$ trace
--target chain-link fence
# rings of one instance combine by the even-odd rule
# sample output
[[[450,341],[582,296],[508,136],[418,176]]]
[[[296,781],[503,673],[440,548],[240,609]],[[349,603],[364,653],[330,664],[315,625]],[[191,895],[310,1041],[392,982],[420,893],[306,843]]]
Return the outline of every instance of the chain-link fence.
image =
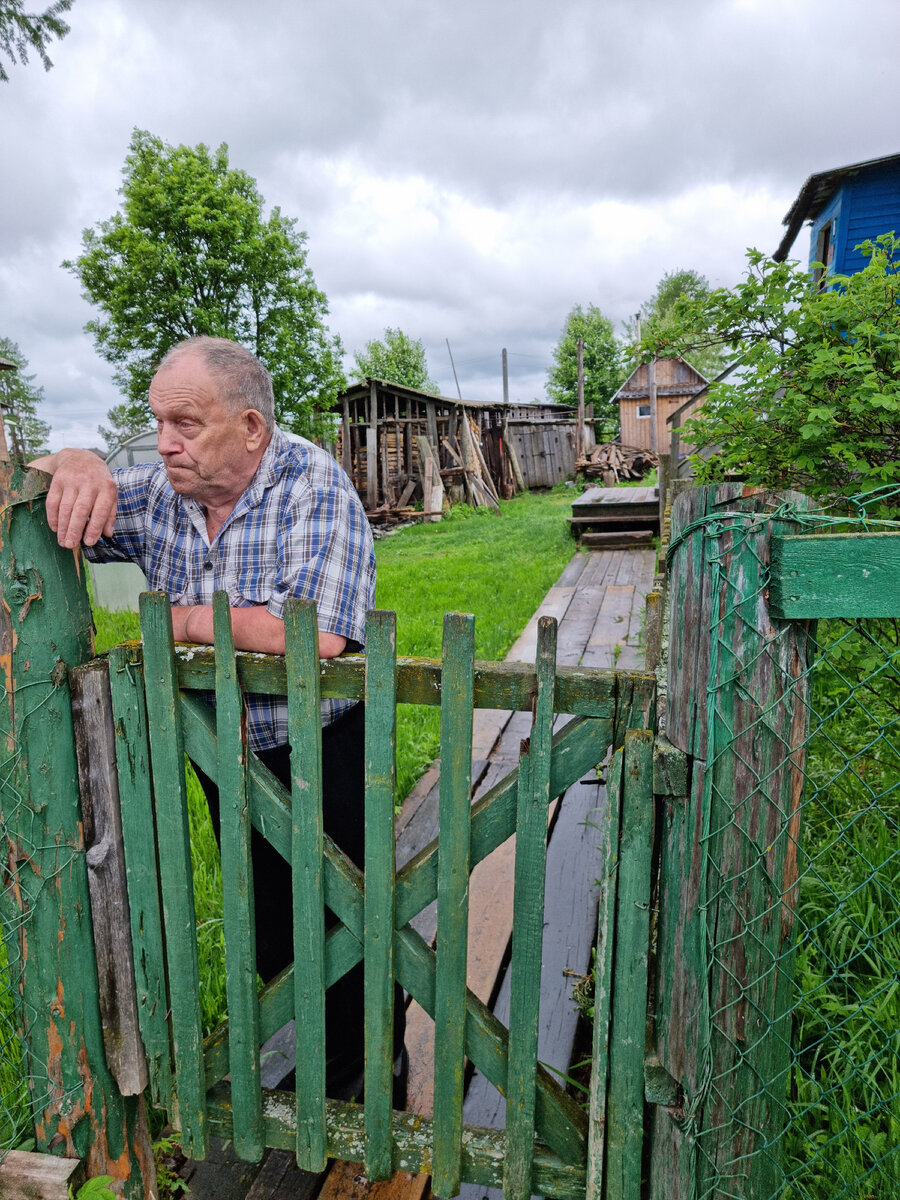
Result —
[[[827,619],[806,625],[770,620],[764,598],[769,583],[764,563],[750,594],[742,572],[728,572],[711,551],[715,598],[706,715],[707,736],[700,890],[702,964],[706,974],[698,1019],[701,1082],[685,1120],[692,1144],[692,1193],[697,1198],[753,1197],[762,1200],[892,1200],[900,1191],[900,619]],[[728,556],[738,544],[755,555],[763,521],[789,518],[817,528],[837,524],[834,518],[782,509],[767,516],[727,513],[708,531],[714,539],[727,530]],[[898,528],[892,521],[874,525],[863,512],[857,524],[840,521],[841,530]],[[784,653],[784,638],[799,636],[801,650]],[[734,636],[735,623],[743,625],[753,636]]]

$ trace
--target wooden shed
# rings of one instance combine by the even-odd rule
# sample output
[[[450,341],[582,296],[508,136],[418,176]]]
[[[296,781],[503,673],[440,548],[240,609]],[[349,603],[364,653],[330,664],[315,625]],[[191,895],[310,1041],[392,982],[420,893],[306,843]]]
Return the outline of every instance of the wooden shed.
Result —
[[[354,484],[369,513],[399,509],[425,496],[427,458],[433,457],[443,490],[451,500],[487,504],[531,486],[549,486],[574,473],[574,419],[570,410],[556,405],[522,405],[463,400],[437,395],[372,377],[349,387],[338,400],[340,423],[335,454]]]
[[[691,415],[700,402],[699,394],[707,388],[709,381],[683,358],[676,356],[669,358],[660,358],[638,366],[625,381],[613,398],[619,405],[620,431],[619,440],[624,445],[657,452],[668,452],[670,431],[667,421],[670,415],[680,408],[682,421]],[[693,448],[682,445],[682,452],[690,453]]]

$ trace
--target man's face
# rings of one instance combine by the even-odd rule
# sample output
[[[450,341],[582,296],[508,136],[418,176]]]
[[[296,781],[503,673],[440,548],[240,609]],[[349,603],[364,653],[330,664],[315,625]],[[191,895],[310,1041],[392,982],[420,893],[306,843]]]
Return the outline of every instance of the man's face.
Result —
[[[259,462],[258,445],[248,434],[247,414],[227,412],[219,400],[217,382],[198,354],[185,353],[154,375],[149,391],[149,404],[157,421],[158,448],[174,491],[203,503],[221,504],[237,498],[247,486]]]

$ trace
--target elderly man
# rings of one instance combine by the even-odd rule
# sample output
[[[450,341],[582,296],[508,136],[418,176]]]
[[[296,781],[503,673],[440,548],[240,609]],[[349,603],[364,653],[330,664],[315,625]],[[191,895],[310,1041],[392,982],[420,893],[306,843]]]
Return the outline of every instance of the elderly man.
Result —
[[[375,564],[372,539],[366,516],[349,479],[331,457],[307,441],[290,442],[275,428],[272,383],[267,371],[249,351],[227,339],[199,337],[177,344],[163,359],[149,388],[149,405],[156,420],[161,462],[111,471],[90,451],[64,450],[31,464],[54,475],[47,497],[47,517],[62,547],[84,546],[86,556],[94,561],[127,560],[142,566],[152,588],[170,595],[175,640],[208,643],[213,641],[212,593],[223,588],[230,598],[235,644],[240,649],[278,654],[285,651],[283,612],[288,597],[308,597],[317,602],[320,656],[329,657],[363,646],[366,611],[375,604]],[[325,700],[322,705],[324,820],[326,833],[360,866],[363,861],[363,706],[344,700]],[[269,844],[253,831],[258,971],[267,981],[291,961],[291,871]],[[358,1090],[362,1069],[362,966],[330,990],[327,1017],[328,1095],[346,1099]],[[290,774],[286,700],[282,697],[247,696],[250,748],[288,787]],[[218,830],[218,797],[214,783],[199,773]],[[402,1048],[402,1009],[399,1005],[395,1045]],[[399,1077],[394,1102],[403,1100],[403,1080]]]

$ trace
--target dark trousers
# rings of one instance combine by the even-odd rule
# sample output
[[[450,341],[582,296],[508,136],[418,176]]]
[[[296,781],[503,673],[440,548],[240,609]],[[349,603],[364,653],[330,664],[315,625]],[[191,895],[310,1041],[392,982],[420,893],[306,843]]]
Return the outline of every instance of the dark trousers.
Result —
[[[360,869],[364,863],[364,705],[356,704],[348,713],[322,730],[323,772],[323,824],[326,833]],[[253,870],[258,973],[266,983],[293,961],[292,928],[292,883],[290,866],[254,827],[251,842]],[[328,990],[326,998],[326,1056],[328,1063],[329,1095],[343,1091],[346,1083],[361,1073],[364,1056],[363,1022],[364,1006],[363,967],[362,961]],[[290,747],[283,746],[257,753],[259,760],[290,790]],[[212,780],[194,766],[206,795],[217,840],[219,836],[218,789]],[[402,989],[395,985],[394,1052],[398,1056],[403,1046],[405,1019]],[[326,928],[332,927],[338,919],[326,908]]]

